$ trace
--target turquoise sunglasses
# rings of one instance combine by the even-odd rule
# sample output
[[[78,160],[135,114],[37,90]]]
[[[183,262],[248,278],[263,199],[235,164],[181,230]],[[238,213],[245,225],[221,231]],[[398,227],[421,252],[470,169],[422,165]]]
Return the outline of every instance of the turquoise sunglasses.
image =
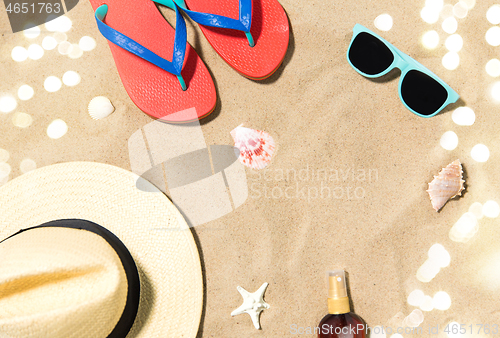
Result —
[[[401,69],[401,74],[399,84],[399,96],[405,107],[415,114],[422,117],[431,117],[436,115],[446,106],[457,101],[459,96],[454,90],[438,77],[425,67],[409,56],[405,54],[381,37],[360,24],[356,24],[353,30],[353,36],[347,54],[348,62],[357,72],[366,77],[373,78],[383,76],[395,68]]]

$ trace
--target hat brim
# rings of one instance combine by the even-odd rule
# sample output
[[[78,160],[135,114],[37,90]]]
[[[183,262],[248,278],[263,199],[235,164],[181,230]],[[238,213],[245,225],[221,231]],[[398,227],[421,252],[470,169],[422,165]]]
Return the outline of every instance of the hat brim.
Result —
[[[0,239],[6,238],[21,230],[59,219],[77,218],[91,221],[104,227],[117,236],[125,245],[130,252],[138,268],[141,282],[141,293],[138,313],[128,337],[140,338],[161,337],[195,337],[198,331],[203,305],[203,281],[199,253],[190,229],[181,214],[164,194],[153,186],[146,192],[136,188],[137,175],[120,168],[100,163],[84,162],[71,162],[44,167],[23,175],[9,182],[0,188]]]

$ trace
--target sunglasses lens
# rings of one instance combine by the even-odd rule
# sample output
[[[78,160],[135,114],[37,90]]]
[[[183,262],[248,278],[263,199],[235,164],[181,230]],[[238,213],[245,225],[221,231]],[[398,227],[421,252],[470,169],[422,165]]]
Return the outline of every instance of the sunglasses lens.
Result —
[[[448,96],[447,90],[438,82],[431,77],[417,70],[411,70],[404,76],[401,87],[401,94],[402,98],[407,105],[416,112],[422,115],[433,115],[444,103]]]
[[[370,75],[374,75],[382,73],[384,71],[392,64],[394,57],[391,51],[382,41],[370,34],[365,32],[361,32],[353,40],[348,52],[349,59],[353,66],[363,73]]]

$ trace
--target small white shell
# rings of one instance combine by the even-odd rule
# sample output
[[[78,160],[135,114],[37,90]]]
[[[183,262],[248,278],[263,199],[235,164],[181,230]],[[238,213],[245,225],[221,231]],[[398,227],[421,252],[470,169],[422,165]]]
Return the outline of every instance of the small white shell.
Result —
[[[463,170],[460,161],[457,159],[441,170],[438,176],[434,176],[433,182],[429,183],[429,188],[427,191],[429,194],[433,208],[438,212],[448,200],[456,196],[460,196],[464,188],[465,181],[462,179]]]
[[[111,103],[109,99],[103,96],[97,96],[91,100],[88,106],[88,110],[89,114],[93,119],[98,120],[105,118],[111,114],[115,109]]]
[[[274,153],[275,147],[275,142],[269,134],[263,131],[243,127],[240,125],[230,132],[235,142],[235,145],[240,151],[239,161],[244,165],[253,169],[264,169],[269,163]]]

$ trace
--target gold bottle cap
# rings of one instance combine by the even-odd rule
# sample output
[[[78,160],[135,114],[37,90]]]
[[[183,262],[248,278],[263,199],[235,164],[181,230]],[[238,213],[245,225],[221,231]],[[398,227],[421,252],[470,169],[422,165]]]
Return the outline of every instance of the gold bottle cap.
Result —
[[[328,272],[328,308],[330,314],[341,314],[350,312],[349,299],[347,293],[347,287],[345,277],[345,270],[333,270]]]

